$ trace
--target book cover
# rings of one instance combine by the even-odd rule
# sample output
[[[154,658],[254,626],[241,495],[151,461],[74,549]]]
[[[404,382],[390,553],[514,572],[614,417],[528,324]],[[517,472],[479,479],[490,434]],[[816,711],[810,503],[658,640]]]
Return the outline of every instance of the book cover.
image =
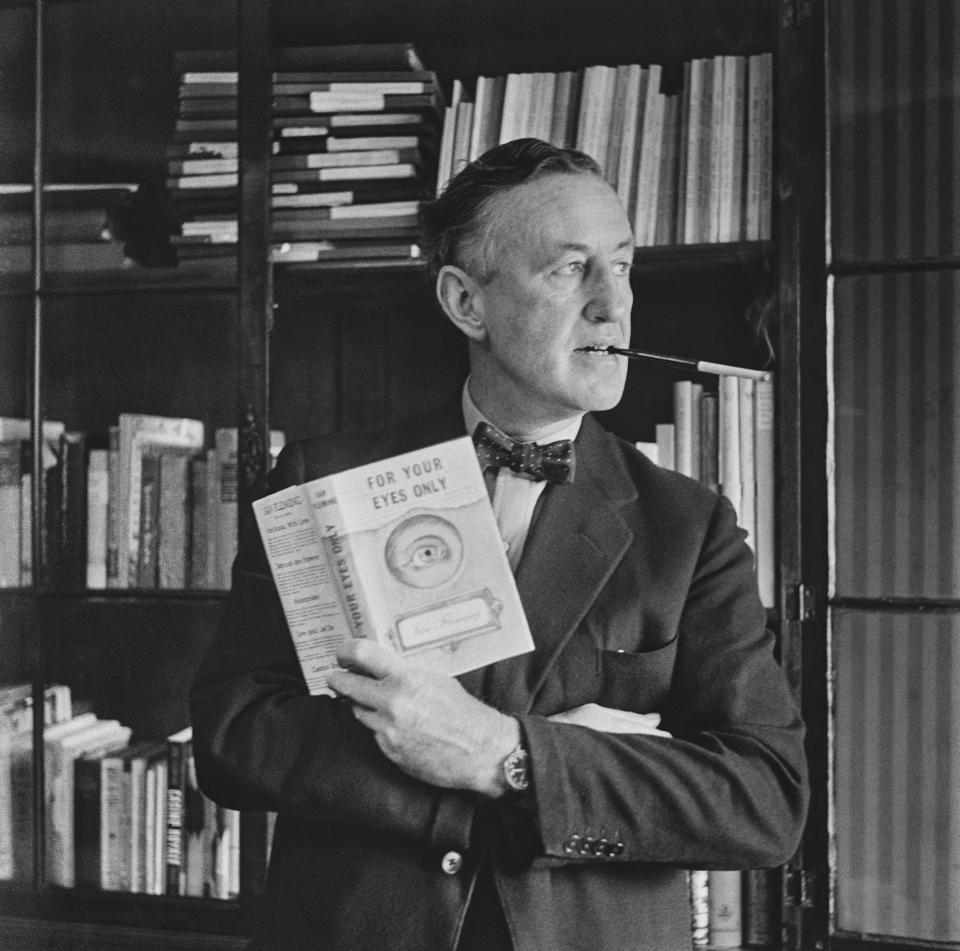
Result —
[[[254,511],[308,688],[313,693],[325,692],[326,677],[335,666],[336,651],[346,637],[370,637],[423,664],[453,676],[533,649],[532,640],[470,437],[461,438],[295,486],[254,502]]]

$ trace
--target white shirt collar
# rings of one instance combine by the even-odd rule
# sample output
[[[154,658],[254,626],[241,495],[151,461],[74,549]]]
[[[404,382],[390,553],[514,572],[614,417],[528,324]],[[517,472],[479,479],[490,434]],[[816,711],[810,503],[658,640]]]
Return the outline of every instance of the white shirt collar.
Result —
[[[504,432],[493,420],[486,418],[474,402],[469,392],[469,376],[462,390],[462,407],[467,433],[471,436],[480,422],[488,422],[509,438],[518,442],[536,442],[543,443],[563,439],[574,440],[579,432],[584,414],[578,414],[566,420],[551,424],[528,433],[513,434]]]

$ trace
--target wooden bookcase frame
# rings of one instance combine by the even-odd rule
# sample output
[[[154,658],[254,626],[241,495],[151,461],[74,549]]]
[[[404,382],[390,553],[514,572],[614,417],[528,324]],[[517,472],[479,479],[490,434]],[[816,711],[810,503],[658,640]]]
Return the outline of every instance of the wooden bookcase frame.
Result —
[[[777,62],[775,94],[775,241],[760,244],[643,249],[636,253],[637,271],[692,273],[701,267],[770,269],[776,301],[779,500],[779,610],[772,620],[779,633],[783,663],[807,714],[814,795],[810,825],[801,853],[783,870],[783,948],[824,947],[827,908],[826,773],[827,736],[825,690],[826,495],[824,466],[826,438],[825,330],[823,0],[755,0],[748,6],[755,12],[763,8],[771,24],[769,41]],[[283,303],[268,256],[270,238],[268,158],[270,117],[269,44],[277,1],[237,0],[240,137],[240,235],[236,279],[179,281],[141,274],[128,279],[134,291],[178,294],[184,290],[235,296],[239,338],[235,418],[241,434],[239,493],[243,505],[266,465],[271,413],[271,340],[276,308]],[[43,883],[43,724],[38,703],[34,721],[35,880],[31,889],[0,888],[0,929],[23,947],[70,946],[72,932],[81,940],[94,936],[101,947],[161,946],[234,948],[249,931],[263,883],[267,827],[263,816],[244,816],[240,901],[230,902],[50,890]],[[34,206],[36,259],[28,295],[33,307],[29,403],[34,423],[33,458],[40,458],[39,426],[43,412],[42,353],[45,308],[51,297],[85,291],[44,279],[39,188]],[[300,294],[375,272],[377,281],[409,282],[417,268],[318,268],[301,270],[283,282]],[[34,185],[45,181],[43,17],[50,0],[33,0],[37,29]],[[0,610],[38,617],[56,598],[36,589],[0,594]],[[40,696],[47,678],[45,637],[36,637],[30,647],[35,696]],[[729,0],[715,0],[710,17],[731,23],[745,5]],[[186,610],[217,611],[220,598],[171,596],[170,602],[187,602]],[[674,1],[649,0],[648,6],[665,24]],[[349,24],[329,41],[358,41]],[[114,603],[135,602],[135,596],[120,592],[105,599]],[[669,53],[676,58],[682,38],[671,35]],[[39,552],[39,526],[34,524],[33,546]],[[684,8],[707,7],[692,0]],[[39,509],[38,485],[32,503]]]

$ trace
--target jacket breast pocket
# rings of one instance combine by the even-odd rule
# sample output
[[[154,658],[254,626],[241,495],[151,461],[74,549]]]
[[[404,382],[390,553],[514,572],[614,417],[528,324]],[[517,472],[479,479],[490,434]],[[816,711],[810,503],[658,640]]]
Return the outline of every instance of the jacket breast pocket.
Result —
[[[639,713],[658,712],[665,703],[671,684],[677,649],[677,638],[654,650],[639,652],[600,650],[600,676],[601,680],[600,703],[605,706]]]

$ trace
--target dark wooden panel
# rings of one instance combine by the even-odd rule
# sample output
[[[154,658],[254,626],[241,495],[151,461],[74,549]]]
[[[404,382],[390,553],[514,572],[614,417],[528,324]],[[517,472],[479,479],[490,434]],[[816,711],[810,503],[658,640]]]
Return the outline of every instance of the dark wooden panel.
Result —
[[[44,398],[48,418],[63,420],[69,427],[104,432],[121,411],[201,418],[210,427],[236,424],[237,330],[232,299],[218,296],[106,295],[48,301],[46,314],[43,362]]]
[[[87,703],[101,718],[116,718],[133,729],[135,737],[163,737],[189,723],[188,688],[219,620],[223,602],[214,598],[94,598],[53,596],[44,599],[41,608],[41,626],[48,650],[46,671],[48,680],[69,683],[76,701]]]

